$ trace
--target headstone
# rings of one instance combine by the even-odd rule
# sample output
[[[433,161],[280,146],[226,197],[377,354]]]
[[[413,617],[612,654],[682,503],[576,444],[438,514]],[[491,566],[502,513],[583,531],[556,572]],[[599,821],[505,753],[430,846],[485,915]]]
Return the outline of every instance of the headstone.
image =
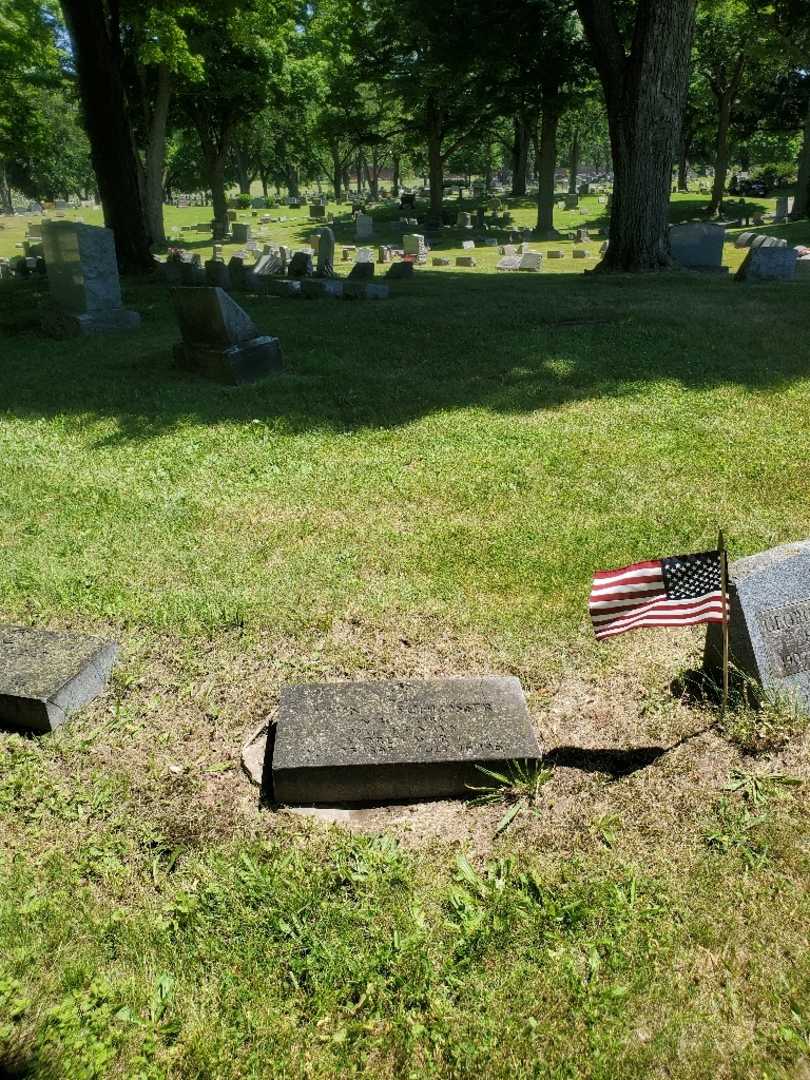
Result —
[[[115,643],[67,632],[6,625],[0,627],[0,726],[31,732],[48,732],[61,725],[71,714],[96,697],[104,688],[115,660],[117,647]]]
[[[793,248],[768,246],[763,246],[749,250],[735,277],[736,281],[744,282],[779,281],[791,281],[795,279],[797,255]]]
[[[475,241],[471,240],[464,240],[461,245],[463,250],[468,250],[475,249]]]
[[[64,221],[43,224],[43,243],[48,271],[48,284],[52,302],[42,316],[43,330],[57,337],[136,328],[140,323],[140,315],[123,307],[120,288],[113,231],[105,228]]]
[[[536,272],[542,270],[542,254],[535,252],[525,252],[519,256],[519,262],[518,269],[521,271],[529,271]]]
[[[567,210],[573,210],[578,208],[579,204],[579,196],[575,194],[566,194],[564,197],[564,208]]]
[[[338,298],[342,296],[343,290],[343,282],[333,278],[311,278],[307,279],[302,279],[300,283],[302,296],[307,299],[315,299],[327,297]]]
[[[456,226],[462,228],[472,228],[472,214],[464,212],[459,212],[456,219]]]
[[[589,233],[587,228],[579,228],[575,230],[575,236],[574,238],[577,243],[586,243],[590,238]]]
[[[282,358],[279,338],[260,336],[254,323],[243,309],[219,287],[171,289],[170,294],[183,339],[174,346],[174,355],[179,367],[230,385],[254,381],[282,368]]]
[[[458,267],[475,267],[476,263],[475,258],[471,256],[458,256],[455,260],[455,265]]]
[[[362,247],[357,249],[355,261],[361,263],[369,263],[373,261],[373,253],[371,249],[367,247]]]
[[[794,205],[794,196],[789,196],[783,195],[777,197],[776,206],[774,214],[774,221],[783,221],[792,214]]]
[[[374,276],[375,264],[369,261],[358,261],[353,266],[348,276],[349,280],[366,280],[370,279]]]
[[[729,567],[729,618],[730,658],[733,666],[768,690],[793,697],[803,713],[810,714],[810,540],[787,544],[734,562]],[[722,629],[720,625],[710,625],[707,635],[705,661],[709,671],[716,671],[721,663],[722,649]]]
[[[246,289],[248,284],[246,277],[246,268],[244,258],[240,255],[233,255],[229,261],[227,267],[232,288],[238,291]]]
[[[316,276],[320,278],[330,278],[334,276],[335,245],[335,237],[331,228],[324,226],[315,231],[319,239],[317,250]]]
[[[721,225],[710,223],[686,223],[670,227],[669,236],[672,256],[675,262],[686,268],[692,269],[721,271],[725,236],[725,228]]]
[[[590,256],[590,252],[586,249],[573,249],[572,255],[574,259],[586,259]]]
[[[326,215],[326,207],[321,203],[313,203],[309,205],[309,214],[311,218],[321,220],[325,219]]]
[[[391,247],[384,245],[380,245],[378,249],[378,264],[384,265],[391,263]]]
[[[251,228],[249,224],[245,223],[241,223],[234,221],[231,227],[232,239],[234,243],[242,245],[247,243],[251,237]]]
[[[413,262],[399,261],[391,264],[385,276],[389,280],[398,280],[410,278],[414,277],[414,266]]]
[[[735,248],[746,248],[750,246],[756,234],[750,231],[746,231],[739,234],[738,235],[735,240]]]
[[[406,257],[414,257],[420,265],[424,265],[427,260],[427,247],[425,241],[424,235],[405,233],[402,238],[403,248],[403,252]]]
[[[546,252],[546,257],[549,259],[564,259],[564,251],[559,249],[551,249]]]
[[[312,259],[310,254],[300,251],[296,251],[290,260],[287,270],[288,277],[298,279],[312,275],[313,271]]]
[[[431,262],[433,266],[451,266],[451,261],[449,257],[433,256]]]
[[[230,277],[227,265],[221,259],[215,258],[206,261],[205,266],[205,271],[206,285],[214,287],[218,287],[226,290],[230,288]]]
[[[541,754],[518,679],[488,677],[408,681],[302,685],[282,688],[271,761],[265,763],[265,782],[272,778],[272,792],[267,793],[274,801],[291,804],[358,802],[464,795],[487,781],[477,766],[502,769],[515,760],[537,761]]]
[[[369,215],[358,213],[355,220],[356,230],[356,240],[361,241],[368,240],[373,238],[373,218]]]
[[[515,271],[520,270],[521,256],[515,255],[506,255],[501,258],[496,265],[496,269],[500,271]]]

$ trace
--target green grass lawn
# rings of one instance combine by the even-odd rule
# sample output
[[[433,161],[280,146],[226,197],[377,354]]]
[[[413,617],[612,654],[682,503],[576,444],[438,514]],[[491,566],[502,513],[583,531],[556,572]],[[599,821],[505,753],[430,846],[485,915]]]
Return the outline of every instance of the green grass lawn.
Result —
[[[719,277],[677,273],[639,278],[587,276],[571,259],[541,275],[496,275],[497,252],[483,250],[476,270],[421,268],[383,304],[238,297],[263,331],[281,337],[287,371],[254,387],[222,388],[174,370],[169,350],[178,333],[162,286],[126,281],[125,302],[143,314],[142,329],[127,335],[59,343],[40,336],[35,312],[46,296],[42,281],[2,283],[0,290],[0,614],[6,620],[115,636],[123,648],[111,689],[54,736],[35,740],[0,732],[0,1075],[24,1077],[801,1077],[810,1069],[810,973],[806,787],[728,788],[734,773],[810,777],[808,736],[799,734],[752,759],[669,684],[700,657],[699,630],[637,634],[597,647],[588,628],[586,604],[592,569],[711,546],[721,525],[736,556],[810,534],[807,470],[810,386],[806,345],[810,290],[805,284],[747,287]],[[243,739],[275,705],[284,681],[485,673],[520,675],[542,741],[559,761],[536,809],[496,836],[503,808],[445,802],[369,812],[348,830],[265,807],[238,768]],[[310,228],[301,216],[270,233],[302,240]],[[807,222],[781,227],[793,243],[810,241]],[[686,199],[674,202],[675,216],[696,213]]]

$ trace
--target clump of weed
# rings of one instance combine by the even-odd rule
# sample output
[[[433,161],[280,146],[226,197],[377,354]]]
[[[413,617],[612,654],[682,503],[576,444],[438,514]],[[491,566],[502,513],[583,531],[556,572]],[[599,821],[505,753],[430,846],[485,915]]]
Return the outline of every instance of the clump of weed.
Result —
[[[508,804],[508,809],[496,827],[494,835],[498,836],[506,830],[523,810],[532,811],[540,799],[540,789],[552,778],[553,770],[533,762],[517,761],[509,764],[505,773],[495,771],[482,766],[477,766],[478,770],[495,782],[470,789],[481,793],[470,801],[470,805],[486,805],[496,803]]]
[[[738,694],[732,706],[721,720],[720,725],[722,733],[745,753],[754,755],[776,751],[806,731],[810,720],[800,712],[795,700],[785,696],[764,692],[758,688],[747,684],[743,693]]]

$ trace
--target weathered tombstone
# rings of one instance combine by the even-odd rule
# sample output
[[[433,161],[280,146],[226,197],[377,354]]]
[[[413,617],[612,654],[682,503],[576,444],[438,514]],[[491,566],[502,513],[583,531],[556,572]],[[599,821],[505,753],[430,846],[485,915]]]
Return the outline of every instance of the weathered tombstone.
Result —
[[[729,567],[729,617],[730,659],[734,667],[767,690],[792,697],[804,714],[810,714],[810,540],[787,544],[734,562]],[[707,634],[705,660],[707,669],[716,673],[722,663],[722,627],[711,624]]]
[[[564,251],[559,249],[551,249],[546,252],[546,257],[549,259],[564,259]]]
[[[331,228],[324,226],[315,231],[318,238],[316,276],[320,278],[330,278],[334,276],[335,245],[335,237]]]
[[[361,241],[368,240],[373,238],[373,218],[369,215],[358,213],[355,220],[356,230],[356,240]]]
[[[462,228],[472,228],[472,214],[465,212],[458,212],[456,220],[456,226]]]
[[[200,254],[193,254],[189,260],[181,263],[181,272],[180,283],[185,286],[197,286],[204,285],[206,276],[202,263]]]
[[[793,248],[769,246],[764,245],[757,248],[749,250],[735,277],[736,281],[749,283],[765,281],[791,281],[795,279],[797,255]]]
[[[577,243],[584,243],[588,242],[590,238],[589,233],[587,228],[579,228],[575,230],[575,234],[574,238]]]
[[[295,279],[304,278],[313,274],[313,268],[311,255],[308,252],[296,251],[290,260],[287,270],[288,277]]]
[[[356,250],[356,257],[355,261],[359,263],[371,263],[373,260],[373,253],[371,249],[367,247],[362,247]]]
[[[378,248],[378,264],[384,265],[391,263],[391,248],[386,245],[380,245]]]
[[[220,287],[170,289],[170,294],[183,339],[173,347],[178,366],[209,378],[232,385],[256,380],[283,367],[279,338],[259,335],[257,328],[245,311]]]
[[[573,210],[578,208],[579,204],[579,196],[575,194],[566,194],[564,197],[564,208],[567,210]]]
[[[518,270],[523,271],[537,272],[542,270],[542,254],[535,252],[525,252],[519,256],[519,261]]]
[[[672,258],[682,266],[689,269],[723,271],[722,263],[725,234],[725,228],[721,225],[710,223],[687,223],[671,226],[669,233]]]
[[[230,277],[227,265],[220,258],[213,258],[205,262],[205,270],[206,284],[209,286],[230,289]]]
[[[520,270],[521,256],[515,255],[505,255],[497,262],[496,269],[500,271],[515,271]]]
[[[504,769],[512,760],[536,761],[542,753],[531,724],[522,688],[515,677],[304,685],[282,688],[274,740],[268,740],[268,756],[263,773],[268,795],[274,801],[291,804],[358,802],[466,795],[484,782],[479,767]]]
[[[326,215],[326,207],[321,203],[313,203],[309,205],[309,216],[314,219],[321,220],[325,219]]]
[[[475,249],[475,241],[471,240],[462,241],[462,246],[461,244],[463,250],[470,250]]]
[[[374,277],[375,265],[372,261],[357,261],[352,268],[347,279],[356,280],[367,280]]]
[[[449,257],[433,256],[431,262],[433,266],[451,266],[451,261]]]
[[[778,222],[784,220],[792,214],[794,203],[794,196],[789,196],[784,195],[777,197],[776,206],[774,214],[774,220]]]
[[[232,288],[239,291],[246,289],[247,286],[245,261],[242,255],[233,255],[229,261],[227,267]]]
[[[427,260],[427,250],[424,235],[405,233],[402,238],[404,256],[415,256],[418,263],[421,265],[425,264]]]
[[[72,633],[6,625],[0,627],[0,726],[34,732],[48,732],[64,723],[68,716],[96,697],[104,688],[115,660],[118,646],[114,643]]]
[[[590,257],[590,252],[586,249],[573,249],[572,255],[574,259],[586,259]]]
[[[471,256],[458,256],[455,260],[455,265],[458,267],[475,267],[476,263],[475,258]]]
[[[738,235],[735,240],[735,248],[746,248],[750,246],[756,234],[750,231],[746,231],[739,234]]]
[[[413,262],[405,261],[399,261],[391,264],[385,276],[387,279],[394,280],[408,279],[414,277],[414,266]]]
[[[133,329],[140,324],[140,314],[123,308],[113,232],[105,228],[64,221],[43,224],[43,243],[48,271],[48,282],[52,303],[42,314],[43,330],[57,337],[73,336],[86,333]]]
[[[249,224],[233,221],[231,228],[232,239],[234,243],[242,245],[247,243],[251,237],[251,228]]]

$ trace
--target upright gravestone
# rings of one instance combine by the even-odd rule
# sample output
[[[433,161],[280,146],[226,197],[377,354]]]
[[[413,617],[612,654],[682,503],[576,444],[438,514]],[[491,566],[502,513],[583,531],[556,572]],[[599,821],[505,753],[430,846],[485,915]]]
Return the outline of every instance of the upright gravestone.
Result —
[[[282,689],[274,743],[268,739],[268,753],[273,759],[264,763],[265,784],[272,778],[273,800],[293,804],[355,802],[464,795],[487,781],[478,766],[502,769],[514,760],[537,761],[541,752],[530,721],[520,682],[514,676],[417,681],[311,684]]]
[[[753,283],[767,281],[793,281],[796,273],[797,254],[794,248],[763,245],[749,250],[735,277],[735,281]]]
[[[42,325],[46,332],[58,338],[88,333],[133,329],[140,324],[140,314],[123,308],[117,264],[114,235],[110,229],[65,221],[43,223],[42,234],[52,304],[42,314]]]
[[[324,226],[316,230],[319,240],[317,248],[317,260],[315,273],[318,278],[330,278],[334,276],[335,245],[335,237],[331,228]]]
[[[373,238],[373,218],[369,215],[362,213],[358,213],[356,217],[356,240],[361,241],[368,240]]]
[[[0,726],[34,732],[47,732],[61,725],[67,717],[97,696],[104,688],[116,657],[117,647],[114,643],[67,632],[6,625],[0,627]]]
[[[805,714],[810,714],[810,541],[806,540],[774,548],[762,553],[735,561],[729,568],[729,614],[730,659],[735,668],[770,691],[791,697]],[[722,654],[722,633],[720,625],[710,625],[707,635],[705,660],[707,669],[715,673],[719,670]]]
[[[247,244],[251,237],[251,226],[246,223],[241,223],[237,221],[233,221],[231,228],[232,239],[234,243],[242,245]]]
[[[183,339],[174,346],[174,356],[180,367],[227,384],[252,382],[282,368],[281,346],[278,338],[260,336],[254,323],[243,309],[220,288],[213,287],[171,289],[170,294]]]
[[[774,216],[774,221],[783,221],[792,214],[794,205],[794,196],[781,195],[777,198]]]
[[[683,267],[690,269],[715,271],[720,272],[724,269],[722,264],[725,236],[725,226],[712,223],[686,223],[671,226],[669,234],[671,253],[674,260]]]

